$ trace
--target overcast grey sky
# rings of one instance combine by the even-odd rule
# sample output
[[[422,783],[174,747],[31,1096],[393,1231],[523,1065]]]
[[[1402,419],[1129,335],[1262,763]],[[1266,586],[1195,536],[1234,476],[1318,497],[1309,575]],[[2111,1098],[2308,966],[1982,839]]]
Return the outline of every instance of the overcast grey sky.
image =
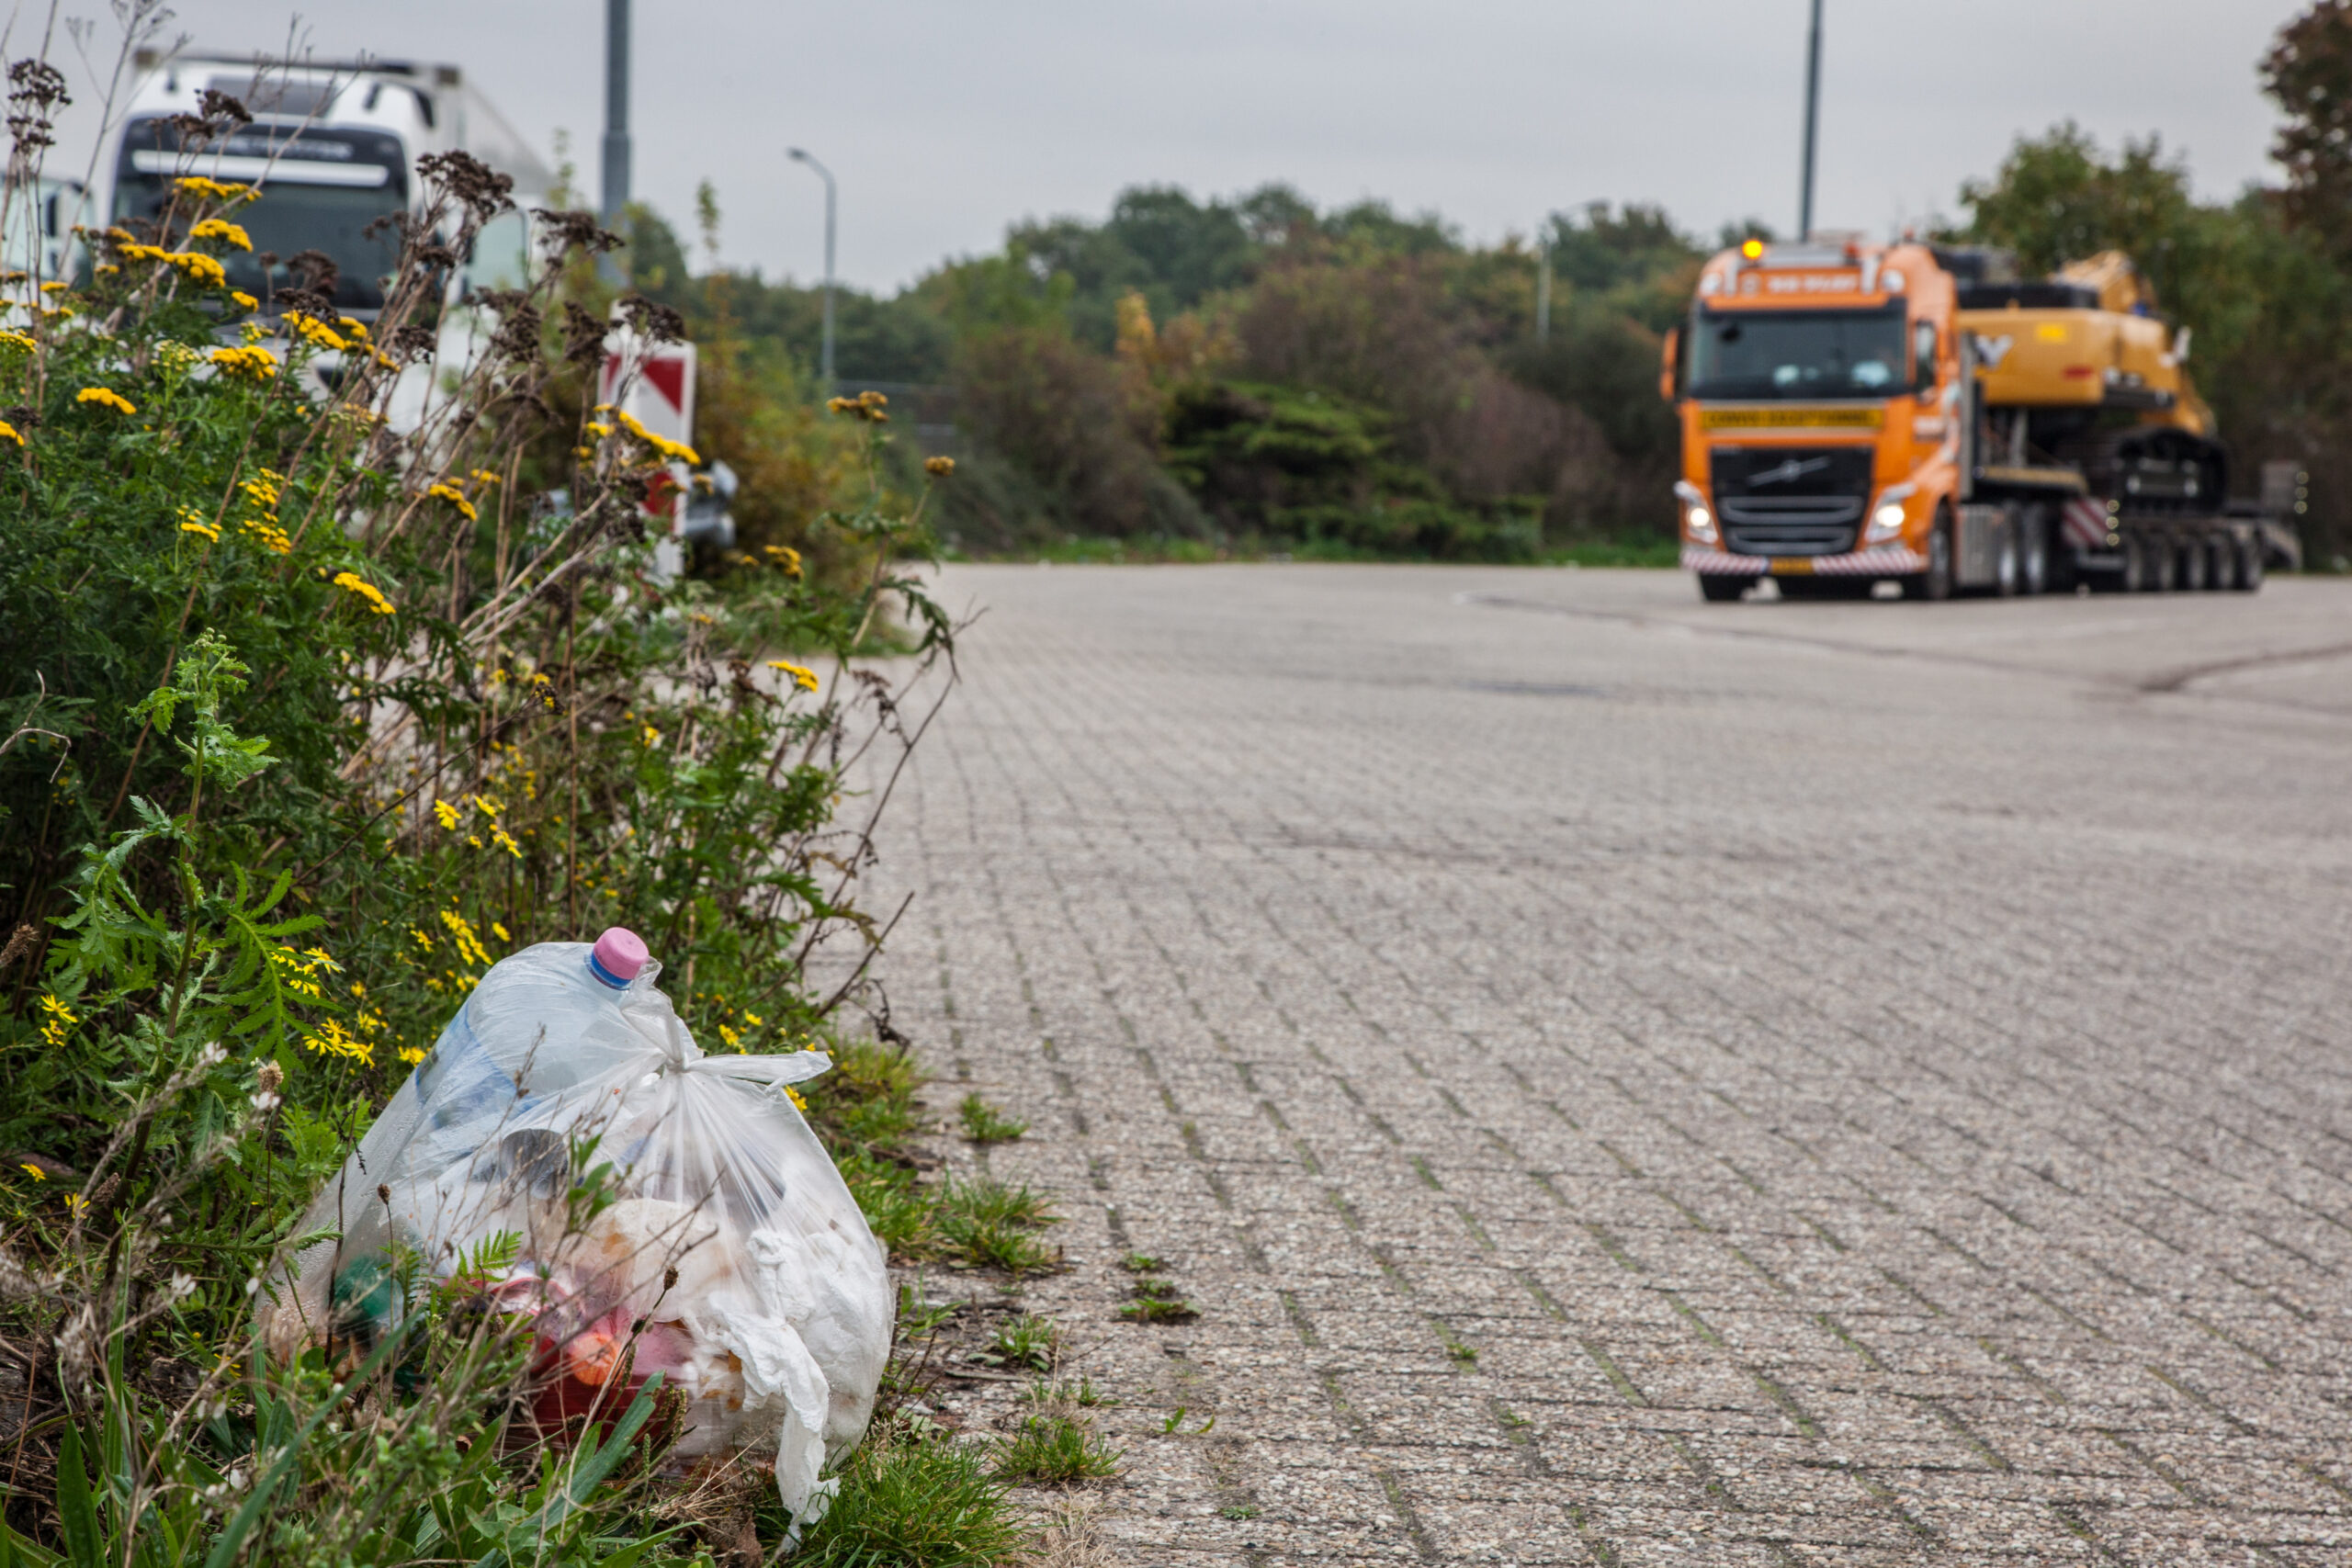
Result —
[[[1806,0],[637,0],[636,193],[687,230],[697,180],[713,179],[721,198],[726,260],[807,279],[821,270],[821,195],[815,176],[783,157],[797,143],[828,161],[842,183],[840,271],[846,281],[888,290],[949,256],[987,250],[1023,216],[1101,215],[1125,185],[1172,182],[1204,197],[1285,179],[1321,205],[1378,196],[1408,211],[1437,209],[1475,240],[1528,231],[1544,213],[1596,199],[1658,201],[1692,231],[1750,214],[1792,228],[1796,200]],[[2072,116],[2105,141],[2153,131],[2188,157],[2200,193],[2221,197],[2264,177],[2274,116],[2258,91],[2256,64],[2297,0],[1827,0],[1818,223],[1878,231],[1954,208],[1960,180],[1995,168],[2014,137]],[[601,119],[602,0],[312,0],[298,12],[321,56],[357,51],[457,62],[544,152],[567,130],[584,186],[593,192]],[[180,0],[172,30],[209,50],[276,47],[297,10],[279,0]],[[77,106],[62,154],[87,151],[86,107]]]

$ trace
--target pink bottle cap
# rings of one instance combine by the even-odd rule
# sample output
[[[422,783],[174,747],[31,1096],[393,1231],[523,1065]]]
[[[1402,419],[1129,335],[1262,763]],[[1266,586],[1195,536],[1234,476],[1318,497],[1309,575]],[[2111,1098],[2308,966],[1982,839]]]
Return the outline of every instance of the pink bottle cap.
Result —
[[[649,948],[637,933],[625,928],[607,928],[596,941],[592,953],[593,963],[615,982],[624,986],[634,979],[649,960]]]

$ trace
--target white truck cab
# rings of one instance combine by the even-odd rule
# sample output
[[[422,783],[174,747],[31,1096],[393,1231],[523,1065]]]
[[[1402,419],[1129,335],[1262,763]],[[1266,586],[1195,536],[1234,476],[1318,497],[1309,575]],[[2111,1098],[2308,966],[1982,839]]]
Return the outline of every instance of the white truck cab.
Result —
[[[477,288],[516,286],[527,275],[530,206],[547,204],[556,183],[550,171],[453,65],[376,61],[334,63],[182,52],[163,56],[143,53],[125,118],[105,155],[90,206],[96,226],[137,224],[162,212],[180,175],[258,186],[264,194],[236,213],[254,249],[223,256],[232,286],[264,299],[300,282],[287,265],[302,252],[320,252],[335,263],[337,311],[365,321],[383,305],[383,283],[395,265],[400,235],[382,219],[420,209],[424,197],[417,160],[435,152],[462,149],[514,180],[516,209],[486,226],[453,285],[453,299]],[[186,140],[177,117],[200,115],[200,96],[209,90],[236,97],[254,122],[198,146]]]

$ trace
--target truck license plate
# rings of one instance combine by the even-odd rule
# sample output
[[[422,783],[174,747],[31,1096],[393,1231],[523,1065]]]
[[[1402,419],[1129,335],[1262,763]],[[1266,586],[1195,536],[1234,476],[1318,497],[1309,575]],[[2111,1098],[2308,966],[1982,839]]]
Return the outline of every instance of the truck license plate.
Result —
[[[1772,575],[1812,575],[1815,570],[1813,560],[1808,558],[1772,558],[1770,563],[1770,570]]]

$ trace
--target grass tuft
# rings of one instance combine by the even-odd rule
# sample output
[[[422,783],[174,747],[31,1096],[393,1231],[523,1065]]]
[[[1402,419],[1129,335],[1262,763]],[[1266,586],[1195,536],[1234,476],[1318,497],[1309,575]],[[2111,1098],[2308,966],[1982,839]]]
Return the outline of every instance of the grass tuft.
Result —
[[[1130,1273],[1146,1274],[1163,1272],[1168,1267],[1167,1263],[1159,1258],[1130,1251],[1121,1259],[1120,1267]]]
[[[989,1568],[1016,1552],[1026,1536],[1005,1498],[1005,1484],[985,1464],[980,1450],[947,1440],[918,1442],[874,1437],[854,1454],[842,1472],[841,1491],[794,1561],[795,1568]]]
[[[968,1141],[985,1145],[1013,1141],[1022,1137],[1028,1129],[1028,1122],[1011,1118],[975,1093],[965,1096],[959,1106],[959,1118]]]
[[[1066,1485],[1091,1479],[1106,1479],[1117,1475],[1121,1452],[1082,1423],[1064,1414],[1035,1415],[1025,1419],[1018,1432],[1001,1446],[994,1474],[1010,1484]]]
[[[961,1181],[949,1180],[941,1185],[935,1225],[950,1255],[975,1264],[1022,1273],[1051,1269],[1060,1261],[1059,1248],[1048,1247],[1035,1233],[1057,1221],[1045,1199],[1025,1185],[1012,1186],[991,1177]]]

